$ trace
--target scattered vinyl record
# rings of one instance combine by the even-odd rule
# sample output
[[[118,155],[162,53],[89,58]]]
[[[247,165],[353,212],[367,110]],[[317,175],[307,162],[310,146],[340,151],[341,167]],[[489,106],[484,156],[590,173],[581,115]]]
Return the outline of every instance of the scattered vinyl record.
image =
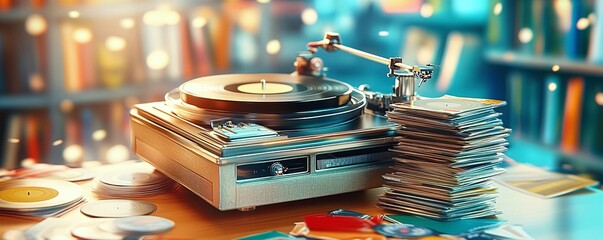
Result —
[[[118,170],[108,171],[98,177],[97,180],[93,186],[94,192],[103,198],[119,198],[128,197],[128,198],[149,196],[161,193],[177,188],[179,185],[169,178],[154,168],[148,163],[141,162],[139,163],[129,163],[120,165]]]
[[[120,240],[125,238],[125,235],[119,233],[107,231],[102,230],[99,226],[103,224],[110,223],[114,220],[94,220],[84,224],[77,226],[71,231],[72,235],[81,239],[85,239],[94,240],[96,239],[101,240]]]
[[[59,180],[25,179],[11,180],[0,183],[0,210],[27,211],[33,211],[60,206],[64,206],[77,201],[82,198],[82,190],[79,185],[69,182]]]
[[[94,178],[96,174],[93,170],[82,168],[70,168],[59,171],[55,171],[39,178],[51,179],[55,179],[68,181],[73,182],[88,180]]]
[[[168,231],[174,227],[175,223],[171,220],[160,217],[154,216],[138,216],[134,217],[129,217],[125,218],[117,219],[113,223],[115,227],[121,231],[137,233],[144,234],[150,234]]]
[[[150,172],[142,171],[137,171],[133,169],[123,170],[125,171],[112,172],[102,175],[99,179],[102,183],[118,186],[134,186],[149,185],[157,183],[166,180],[167,177],[159,172],[155,171]]]
[[[89,216],[95,217],[110,218],[126,217],[135,216],[145,215],[149,214],[153,212],[157,209],[156,205],[150,202],[137,200],[101,200],[85,204],[80,208],[81,212]]]
[[[385,236],[395,238],[415,238],[433,235],[437,233],[434,231],[428,228],[410,225],[404,224],[383,224],[379,225],[373,226],[373,229],[378,233]]]

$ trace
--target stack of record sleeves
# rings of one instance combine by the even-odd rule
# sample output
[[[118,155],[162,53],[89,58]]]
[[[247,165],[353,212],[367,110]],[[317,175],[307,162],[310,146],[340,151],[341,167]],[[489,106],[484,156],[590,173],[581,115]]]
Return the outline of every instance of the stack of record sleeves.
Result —
[[[503,122],[498,118],[501,114],[494,111],[494,108],[505,105],[504,101],[484,99],[473,99],[444,96],[440,98],[415,100],[411,103],[397,103],[392,105],[393,109],[387,113],[389,120],[400,124],[398,144],[391,150],[398,153],[394,160],[393,171],[384,175],[386,191],[379,199],[378,206],[385,209],[447,221],[451,220],[475,218],[499,214],[495,206],[497,194],[496,189],[492,184],[491,178],[506,171],[496,166],[503,160],[503,154],[508,144],[506,138],[511,130],[503,127]]]

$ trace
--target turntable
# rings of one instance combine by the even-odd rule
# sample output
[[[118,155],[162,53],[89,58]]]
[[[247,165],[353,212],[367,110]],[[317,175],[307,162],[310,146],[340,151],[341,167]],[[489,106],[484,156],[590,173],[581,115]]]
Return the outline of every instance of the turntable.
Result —
[[[396,124],[388,122],[385,116],[366,109],[367,105],[389,107],[376,99],[397,99],[398,95],[386,95],[360,91],[343,82],[328,78],[321,73],[322,61],[311,54],[299,55],[296,62],[297,71],[293,74],[235,74],[201,77],[184,83],[178,88],[167,93],[164,101],[136,105],[131,111],[132,149],[140,157],[220,210],[240,209],[245,210],[253,209],[257,206],[355,191],[382,186],[382,176],[386,171],[393,155],[388,150],[394,143]],[[326,47],[343,47],[338,38],[324,39]],[[399,69],[399,61],[389,65],[392,72]],[[410,71],[412,82],[414,94],[414,72]]]

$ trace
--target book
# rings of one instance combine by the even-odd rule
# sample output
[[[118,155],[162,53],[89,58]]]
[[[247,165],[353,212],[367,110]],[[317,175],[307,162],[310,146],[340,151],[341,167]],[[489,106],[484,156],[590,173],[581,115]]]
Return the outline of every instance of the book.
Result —
[[[545,0],[536,0],[534,1],[522,1],[525,3],[531,4],[531,8],[529,9],[531,12],[528,16],[530,19],[531,17],[529,26],[533,33],[533,37],[529,45],[533,48],[531,51],[533,54],[538,56],[543,55],[544,51],[545,31],[544,25],[546,21],[543,21],[544,17],[544,4]],[[525,8],[525,4],[521,6]]]
[[[3,39],[4,37],[2,31],[0,31],[0,94],[4,94],[6,91],[6,85],[4,59],[4,48]]]
[[[542,39],[543,49],[544,55],[549,56],[561,56],[563,53],[563,30],[560,22],[562,19],[558,18],[555,7],[559,4],[557,0],[542,0],[543,8],[543,16],[540,20],[542,25]]]
[[[2,168],[7,169],[14,169],[20,166],[19,151],[22,144],[22,140],[23,116],[18,113],[13,113],[8,116],[7,125],[6,124],[7,133],[4,141],[3,142],[4,155],[3,156]]]
[[[402,51],[400,54],[406,63],[421,64],[438,64],[442,57],[443,47],[440,40],[440,36],[437,34],[426,29],[418,27],[409,27],[406,32],[406,37],[403,41]],[[442,91],[436,88],[436,84],[425,84],[416,90],[422,96],[434,97],[442,95]],[[449,58],[461,57],[454,54],[450,53]],[[434,75],[435,79],[439,75]]]
[[[39,115],[35,113],[29,113],[26,117],[25,126],[25,130],[26,158],[32,159],[36,162],[41,162],[42,160],[41,155],[42,151],[40,141],[41,143],[39,127]]]
[[[213,69],[213,64],[211,60],[210,61],[212,55],[210,42],[212,41],[207,37],[209,36],[208,32],[209,32],[207,24],[208,20],[207,17],[209,17],[213,11],[211,8],[207,7],[196,8],[191,14],[190,17],[192,20],[192,24],[190,24],[190,35],[192,42],[192,49],[194,62],[197,76],[206,76],[212,73]]]
[[[524,73],[522,94],[523,113],[521,114],[522,118],[524,137],[536,141],[540,140],[540,132],[542,124],[542,96],[544,92],[542,79],[538,75],[531,73]]]
[[[179,25],[180,41],[181,50],[182,66],[182,78],[185,80],[189,80],[193,78],[196,74],[194,69],[192,45],[191,40],[191,36],[190,25],[189,21],[182,21]]]
[[[447,36],[439,72],[435,86],[440,96],[444,93],[452,95],[460,95],[468,97],[485,98],[491,94],[488,86],[482,82],[478,76],[486,74],[482,59],[482,40],[478,35],[471,33],[451,32]],[[477,71],[465,71],[462,69],[473,69]],[[471,86],[471,91],[467,91],[467,86]]]
[[[527,54],[533,54],[535,49],[534,30],[534,24],[532,16],[531,16],[533,12],[532,7],[532,1],[521,1],[517,3],[516,10],[516,21],[514,35],[515,42],[516,48],[519,52]]]
[[[22,36],[23,28],[21,24],[9,23],[0,23],[0,34],[3,38],[2,42],[3,46],[2,57],[4,59],[3,64],[5,90],[9,94],[17,94],[26,91],[23,87],[25,79],[20,79],[19,70],[19,59],[21,59],[19,51],[21,47],[19,36]]]
[[[168,80],[173,81],[182,81],[183,71],[183,54],[181,44],[182,43],[181,39],[182,35],[181,30],[181,25],[183,21],[180,16],[178,12],[171,10],[163,10],[168,12],[173,15],[177,15],[179,21],[166,21],[164,26],[162,28],[162,34],[165,39],[165,46],[166,52],[168,56],[169,62],[167,65],[167,76]],[[176,16],[172,16],[171,18],[176,18]]]
[[[160,19],[161,12],[157,10],[147,11],[143,16],[143,19],[141,29],[142,39],[152,39],[152,41],[141,41],[142,45],[143,53],[146,65],[145,67],[146,71],[146,75],[148,82],[158,82],[165,79],[167,76],[166,68],[169,63],[169,58],[166,47],[166,42],[162,27],[164,23]]]
[[[564,14],[569,14],[569,17],[566,17],[566,21],[569,21],[568,25],[569,25],[565,32],[564,44],[565,54],[566,57],[572,59],[580,59],[586,56],[587,49],[589,44],[588,43],[591,29],[590,24],[580,24],[586,20],[588,16],[592,11],[593,5],[592,0],[572,0],[569,6],[563,9],[557,9],[561,12],[564,11]]]
[[[603,3],[597,2],[595,5],[594,15],[599,17],[596,18],[595,22],[590,22],[593,26],[590,42],[589,50],[588,55],[588,61],[598,64],[603,64],[603,19],[601,16],[603,16]]]
[[[521,137],[524,133],[523,125],[522,120],[522,115],[524,112],[523,92],[524,77],[522,73],[518,71],[512,71],[508,74],[507,85],[507,96],[509,96],[508,103],[509,101],[509,125],[512,130],[513,128],[513,134],[517,137]]]
[[[490,48],[498,50],[510,50],[513,46],[514,39],[516,34],[514,32],[514,19],[516,1],[506,0],[495,0],[491,1],[490,10],[486,32],[486,39]]]
[[[544,144],[551,146],[555,146],[559,143],[561,132],[561,128],[563,108],[562,102],[564,95],[563,89],[565,89],[564,84],[558,75],[551,74],[546,76],[545,81],[545,85],[542,87],[545,93],[543,98],[544,110],[542,125],[542,130],[541,139]]]
[[[61,40],[61,46],[63,57],[64,87],[67,92],[76,92],[80,91],[84,89],[83,82],[80,80],[82,75],[82,68],[80,59],[81,55],[80,55],[78,46],[75,40],[73,35],[77,28],[77,27],[73,22],[65,21],[60,24]]]
[[[220,72],[225,72],[229,71],[230,67],[230,55],[231,37],[232,22],[231,17],[225,14],[215,15],[215,18],[208,22],[209,23],[208,27],[210,32],[211,44],[213,50],[213,54],[212,58],[215,65],[216,70]]]
[[[580,135],[582,108],[584,89],[584,81],[582,77],[573,77],[569,79],[567,86],[563,118],[561,139],[560,146],[562,150],[571,153],[575,152],[579,149],[580,143]]]
[[[581,139],[580,141],[582,150],[595,155],[603,156],[603,125],[601,122],[603,118],[603,82],[599,79],[587,79],[584,92],[584,108],[581,126]]]

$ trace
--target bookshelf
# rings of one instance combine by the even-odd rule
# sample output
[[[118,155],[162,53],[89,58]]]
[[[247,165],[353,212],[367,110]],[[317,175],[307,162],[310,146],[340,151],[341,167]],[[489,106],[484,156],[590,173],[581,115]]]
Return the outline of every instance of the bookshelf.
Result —
[[[466,40],[472,40],[483,33],[486,15],[470,12],[458,13],[454,6],[467,1],[455,0],[417,0],[406,2],[410,7],[399,8],[400,12],[387,12],[380,1],[362,3],[339,0],[334,5],[320,1],[271,1],[267,4],[256,1],[242,1],[226,2],[210,0],[199,1],[189,0],[164,1],[160,0],[130,0],[126,1],[104,0],[41,0],[19,1],[13,0],[11,9],[0,12],[0,24],[15,26],[21,31],[25,22],[33,13],[45,18],[47,27],[43,34],[33,36],[25,34],[28,46],[43,50],[43,54],[33,56],[39,66],[25,73],[40,72],[45,86],[34,91],[26,78],[18,77],[19,91],[6,90],[1,84],[9,81],[0,77],[0,137],[14,135],[23,140],[17,144],[27,144],[27,131],[15,132],[9,126],[12,119],[25,120],[35,117],[40,141],[41,162],[64,163],[66,159],[64,155],[74,144],[93,149],[83,160],[101,160],[98,154],[116,144],[129,145],[128,110],[132,103],[162,100],[164,93],[180,85],[183,81],[208,74],[250,72],[291,72],[293,60],[298,51],[303,49],[307,42],[317,40],[328,30],[339,31],[349,44],[384,56],[409,55],[401,52],[401,48],[412,49],[420,40],[407,44],[406,30],[415,27],[427,30],[427,34],[434,38],[433,44],[425,46],[432,54],[431,63],[440,63],[446,54],[449,34],[453,32]],[[338,72],[329,75],[354,84],[371,83],[377,91],[390,92],[392,82],[384,80],[366,81],[377,76],[383,79],[384,66],[370,65],[359,59],[322,54],[328,67]],[[180,24],[172,26],[164,22],[157,25],[145,24],[145,14],[152,11],[163,11],[166,6],[179,14]],[[169,64],[158,70],[150,67],[147,61],[154,47],[164,45],[179,46],[163,49],[181,69]],[[118,35],[126,39],[128,53],[102,52],[95,47],[111,35]],[[470,69],[481,69],[481,62],[475,60],[479,42],[469,46],[459,46],[468,51],[468,55],[458,56],[457,61],[469,61]],[[319,16],[317,23],[304,23],[299,15],[307,8],[314,8]],[[282,45],[280,52],[273,54],[264,53],[265,42],[279,40]],[[19,152],[24,150],[13,143],[2,142],[0,148]],[[106,130],[106,139],[90,140],[90,136],[97,130]],[[120,21],[127,18],[134,22],[134,28],[123,31]],[[125,71],[121,77],[114,78],[103,76],[106,71]],[[430,3],[433,11],[426,15],[420,8]],[[89,29],[91,33],[79,32],[78,39],[70,39],[81,28]],[[20,162],[28,153],[14,153]],[[391,37],[376,35],[379,31],[390,32]],[[415,63],[417,56],[410,56],[407,61]],[[452,74],[454,79],[464,78],[462,74]],[[101,53],[114,61],[100,58]],[[333,11],[332,6],[346,5]],[[239,16],[253,16],[248,21]],[[94,57],[80,57],[85,52]],[[349,69],[352,64],[363,68]],[[119,61],[120,57],[128,60],[124,63]],[[455,93],[462,96],[460,87]],[[260,49],[250,53],[249,48]],[[1,155],[4,159],[7,154],[5,150]],[[69,16],[76,11],[77,17]],[[76,54],[70,50],[74,45]],[[483,91],[480,96],[487,97]]]
[[[0,11],[0,24],[19,30],[20,35],[11,39],[7,31],[0,33],[0,37],[5,41],[0,41],[0,57],[12,56],[20,57],[21,52],[16,52],[11,55],[5,53],[6,41],[13,41],[12,46],[22,45],[45,53],[36,52],[34,60],[40,65],[26,70],[20,70],[12,75],[6,73],[8,67],[0,65],[0,72],[3,76],[0,80],[0,135],[4,138],[0,147],[1,166],[17,167],[23,159],[34,157],[35,161],[59,164],[65,163],[65,150],[72,144],[84,145],[91,142],[83,139],[96,129],[79,130],[74,132],[74,128],[86,128],[85,120],[90,113],[99,118],[96,122],[107,120],[114,122],[100,126],[91,126],[107,132],[107,137],[91,144],[105,150],[115,144],[129,145],[129,131],[127,131],[127,113],[131,104],[141,101],[161,100],[165,92],[176,87],[182,82],[192,77],[181,74],[156,81],[132,81],[128,72],[119,83],[107,87],[97,78],[93,85],[76,89],[66,89],[65,55],[64,46],[65,36],[62,28],[67,23],[84,23],[125,18],[130,18],[140,25],[133,29],[138,32],[141,22],[140,18],[145,12],[156,9],[164,1],[131,1],[108,3],[99,3],[102,1],[72,1],[80,4],[64,5],[70,1],[48,0],[41,6],[29,5],[30,1],[12,1],[11,9]],[[41,16],[46,20],[46,29],[42,34],[35,36],[23,34],[26,20],[34,14]],[[178,11],[204,4],[214,4],[210,1],[200,2],[181,0],[172,2],[169,6]],[[35,73],[41,74],[43,86],[34,90],[24,75]],[[80,156],[81,160],[105,160],[98,156]],[[106,114],[121,116],[118,120],[102,116]],[[68,15],[74,11],[78,12],[80,17],[72,18]],[[94,35],[101,30],[90,27]],[[96,58],[96,54],[92,53],[86,59]],[[98,74],[103,74],[99,69],[95,69]],[[29,132],[32,127],[37,132]],[[20,128],[12,131],[11,127]],[[34,140],[29,138],[35,134]],[[108,125],[119,125],[114,127]]]
[[[489,49],[484,52],[484,58],[489,62],[496,65],[532,70],[553,72],[552,68],[556,65],[559,66],[557,71],[561,74],[573,74],[597,76],[603,76],[603,65],[593,63],[583,59],[568,59],[563,57],[537,56],[514,51],[504,51]]]
[[[503,89],[508,105],[506,114],[508,126],[513,129],[509,154],[518,161],[533,162],[555,169],[567,170],[576,173],[585,174],[598,179],[603,179],[603,128],[600,122],[603,111],[603,68],[601,43],[603,42],[603,20],[599,16],[603,16],[603,2],[590,0],[549,0],[530,2],[520,2],[504,0],[492,0],[490,5],[489,18],[484,37],[488,43],[483,53],[483,57],[491,66],[490,82],[503,82]]]

